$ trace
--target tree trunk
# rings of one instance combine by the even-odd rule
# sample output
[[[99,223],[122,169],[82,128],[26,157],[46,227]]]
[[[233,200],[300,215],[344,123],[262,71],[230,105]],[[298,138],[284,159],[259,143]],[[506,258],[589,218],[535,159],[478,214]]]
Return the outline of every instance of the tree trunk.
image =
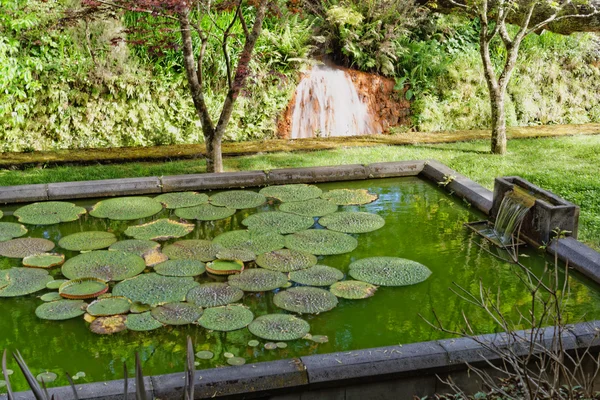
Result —
[[[207,159],[207,172],[223,172],[223,168],[222,149],[221,142],[222,144],[221,136],[215,135],[210,142],[210,147],[211,149],[209,153],[207,145],[207,152],[209,156]],[[209,160],[212,167],[209,170]]]
[[[494,93],[490,92],[491,106],[492,124],[491,147],[491,152],[494,154],[498,154],[502,155],[506,154],[507,148],[506,126],[505,103],[505,92],[501,91],[498,91]]]

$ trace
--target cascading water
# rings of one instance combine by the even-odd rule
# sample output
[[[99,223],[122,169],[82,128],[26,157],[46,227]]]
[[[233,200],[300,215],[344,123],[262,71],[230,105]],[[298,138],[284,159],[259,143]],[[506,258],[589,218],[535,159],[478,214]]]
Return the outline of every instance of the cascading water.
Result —
[[[529,210],[533,205],[533,201],[530,199],[513,191],[506,193],[500,205],[493,231],[495,235],[502,245],[509,245],[512,241],[512,236],[517,229]]]
[[[337,136],[349,136],[382,133],[381,127],[369,113],[368,106],[361,101],[357,91],[350,77],[342,70],[323,65],[315,65],[308,75],[302,79],[297,89],[292,117],[291,139],[302,138]]]

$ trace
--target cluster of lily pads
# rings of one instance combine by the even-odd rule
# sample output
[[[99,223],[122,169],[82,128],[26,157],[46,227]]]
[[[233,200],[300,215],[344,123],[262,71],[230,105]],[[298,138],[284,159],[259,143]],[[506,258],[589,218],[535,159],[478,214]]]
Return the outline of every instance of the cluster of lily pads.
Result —
[[[80,253],[66,260],[64,254],[55,251],[56,244],[48,239],[24,237],[28,231],[25,225],[48,225],[77,220],[88,211],[69,202],[47,202],[30,204],[14,211],[19,222],[0,222],[0,256],[22,259],[22,267],[0,270],[0,297],[22,296],[51,289],[40,297],[43,303],[34,311],[39,318],[47,320],[64,320],[83,316],[92,331],[99,334],[111,334],[125,330],[148,331],[171,325],[196,324],[212,331],[230,331],[246,328],[257,337],[271,341],[264,348],[283,348],[286,341],[312,337],[316,342],[325,342],[326,338],[310,335],[310,324],[294,314],[317,314],[336,308],[339,299],[363,299],[374,295],[379,286],[406,286],[424,281],[432,273],[428,268],[414,261],[395,257],[374,257],[357,260],[349,265],[348,280],[338,268],[318,264],[320,256],[350,253],[358,246],[357,235],[374,231],[384,226],[385,220],[377,214],[340,210],[340,206],[363,205],[377,200],[377,196],[365,190],[338,189],[325,192],[313,185],[295,184],[265,187],[258,192],[239,190],[221,192],[211,196],[195,192],[169,193],[154,197],[126,197],[101,200],[88,213],[93,217],[121,221],[133,221],[154,216],[165,208],[170,209],[179,220],[160,218],[144,224],[129,226],[123,233],[132,239],[119,241],[113,232],[89,231],[66,235],[57,242],[58,248]],[[225,232],[210,240],[182,239],[196,228],[190,220],[207,221],[229,218],[238,210],[258,208],[268,202],[278,204],[278,210],[253,213],[241,222],[247,229]],[[263,292],[277,290],[273,299],[275,305],[286,312],[257,316],[241,302],[245,292]],[[228,282],[200,283],[197,278],[205,274],[224,276]],[[181,239],[164,245],[160,243],[170,239]],[[53,270],[60,267],[60,274]]]

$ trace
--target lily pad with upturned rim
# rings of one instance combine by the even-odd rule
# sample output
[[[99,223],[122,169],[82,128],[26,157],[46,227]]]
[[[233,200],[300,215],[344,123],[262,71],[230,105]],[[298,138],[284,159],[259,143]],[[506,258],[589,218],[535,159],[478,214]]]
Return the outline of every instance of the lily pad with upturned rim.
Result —
[[[19,222],[34,225],[49,225],[78,220],[80,216],[86,213],[86,209],[69,202],[42,202],[30,204],[20,208],[15,211],[14,214],[18,219]]]
[[[89,299],[97,297],[107,292],[109,288],[108,284],[104,280],[96,278],[81,278],[70,280],[62,284],[59,288],[59,292],[61,296],[67,299]]]
[[[196,226],[193,224],[183,223],[164,218],[143,224],[134,226],[130,226],[125,230],[124,234],[138,240],[155,240],[162,241],[174,238],[179,238],[187,235],[193,231]]]
[[[66,250],[77,251],[87,251],[103,249],[108,247],[118,241],[116,237],[112,232],[96,231],[86,231],[72,234],[64,237],[59,240],[58,245]]]
[[[349,267],[349,275],[353,278],[357,280],[381,286],[403,286],[416,284],[426,280],[432,273],[427,267],[415,261],[396,257],[371,257],[352,262]]]
[[[28,232],[27,228],[23,225],[18,223],[10,222],[0,222],[0,242],[7,241],[24,235]]]
[[[195,192],[175,192],[171,193],[165,193],[158,196],[153,199],[161,203],[168,209],[173,209],[191,207],[200,205],[208,203],[208,195]]]
[[[327,200],[321,199],[312,199],[305,201],[299,201],[284,203],[279,206],[279,211],[311,217],[321,217],[335,212],[338,210],[338,206]]]
[[[310,332],[310,325],[306,321],[289,314],[268,314],[256,318],[248,327],[249,331],[256,336],[266,340],[283,341],[287,341],[300,339]]]
[[[132,314],[128,315],[125,324],[128,329],[134,331],[149,331],[157,329],[163,327],[164,325],[153,317],[152,316],[150,311],[149,311],[138,314]]]
[[[178,302],[180,303],[171,303],[152,309],[151,314],[153,318],[166,325],[186,325],[194,323],[202,316],[203,312],[202,308],[190,303]]]
[[[116,284],[112,291],[114,296],[124,296],[128,298],[133,302],[138,302],[154,306],[170,303],[184,301],[188,292],[193,288],[199,285],[192,277],[170,277],[164,276],[154,273],[146,273],[130,279],[125,280]]]
[[[173,260],[180,259],[185,259],[198,260],[203,262],[207,262],[215,260],[218,253],[222,248],[221,246],[210,241],[206,240],[182,240],[166,246],[163,248],[163,253]]]
[[[284,249],[262,254],[256,259],[256,264],[263,268],[275,271],[284,272],[289,272],[296,271],[312,267],[317,264],[317,258],[312,254],[297,250]]]
[[[322,190],[316,186],[305,184],[290,184],[286,185],[279,185],[266,187],[260,190],[260,193],[268,197],[275,198],[284,203],[287,202],[294,202],[305,201],[317,198],[322,194]]]
[[[140,274],[146,267],[144,259],[134,254],[119,251],[100,250],[87,253],[80,254],[66,261],[62,268],[62,273],[66,278],[73,279],[88,277],[92,277],[108,281],[120,281]]]
[[[186,301],[205,308],[222,306],[237,302],[243,298],[244,292],[240,289],[231,286],[226,283],[218,282],[213,282],[209,283],[205,283],[191,289],[187,294]]]
[[[278,307],[292,312],[301,313],[317,314],[323,312],[328,311],[336,307],[339,299],[330,292],[324,289],[311,287],[293,287],[275,294],[273,298],[273,303]]]
[[[270,291],[284,286],[288,281],[287,276],[280,272],[272,271],[259,268],[245,269],[242,273],[235,275],[230,275],[228,279],[230,285],[238,288],[244,291],[255,292]]]
[[[370,193],[365,189],[336,189],[323,193],[320,197],[334,203],[335,204],[343,206],[350,205],[362,205],[370,203],[378,199],[378,195]]]
[[[130,310],[131,305],[131,301],[127,298],[123,296],[113,296],[99,299],[89,304],[86,311],[91,315],[95,317],[100,317],[123,314],[127,314]]]
[[[285,243],[285,237],[279,233],[273,232],[251,232],[247,230],[233,230],[235,231],[226,232],[213,239],[213,242],[229,249],[249,250],[258,255],[264,253],[271,251],[278,250],[284,247]]]
[[[150,217],[160,212],[163,208],[161,203],[148,197],[119,197],[100,201],[94,205],[90,213],[93,217],[100,218],[107,218],[113,220],[135,220]]]
[[[121,332],[127,329],[126,324],[127,316],[123,315],[115,315],[111,316],[105,317],[100,317],[96,319],[91,323],[90,328],[91,331],[97,334],[101,334],[108,335],[116,333]]]
[[[242,305],[229,305],[205,309],[202,317],[198,320],[198,324],[206,329],[225,332],[236,330],[244,328],[250,324],[254,318],[254,314],[246,307]]]
[[[266,197],[259,193],[251,191],[241,190],[231,190],[233,191],[228,191],[217,193],[211,196],[209,200],[211,204],[222,207],[226,207],[234,209],[246,209],[258,207],[266,203]]]
[[[82,300],[59,300],[56,301],[45,303],[39,306],[35,311],[36,316],[41,319],[50,320],[65,320],[75,318],[84,315],[86,303]]]
[[[365,233],[374,231],[382,228],[385,224],[385,220],[380,216],[376,214],[363,212],[337,212],[323,217],[318,220],[319,224],[330,230],[346,233]]]
[[[24,267],[35,268],[48,269],[52,268],[57,267],[63,264],[65,260],[65,256],[63,254],[53,253],[42,253],[25,257],[22,262]]]
[[[243,271],[244,267],[244,263],[240,260],[222,260],[220,259],[206,264],[206,270],[210,273],[216,275],[228,275],[237,274]]]
[[[0,298],[5,297],[16,297],[31,294],[37,292],[46,288],[47,283],[53,279],[46,270],[29,268],[14,267],[9,269],[0,270]]]
[[[314,225],[314,219],[310,217],[287,213],[279,211],[268,211],[251,215],[243,220],[242,224],[248,227],[248,230],[255,232],[275,232],[281,234],[288,234],[301,231],[308,229]]]
[[[336,268],[323,265],[314,265],[316,266],[303,270],[295,271],[290,273],[290,280],[303,285],[316,286],[329,286],[344,278],[344,273]]]
[[[175,215],[181,218],[188,220],[213,221],[225,219],[230,217],[235,214],[237,210],[233,208],[216,206],[209,204],[198,205],[194,207],[175,209]]]
[[[344,233],[331,231],[323,229],[311,229],[286,236],[286,248],[307,252],[316,255],[332,255],[348,253],[354,250],[358,245],[358,241],[353,237]]]
[[[128,240],[118,241],[110,246],[108,250],[115,251],[121,251],[135,254],[141,257],[145,254],[153,250],[160,248],[160,244],[149,240],[130,239]]]
[[[55,245],[52,241],[41,238],[18,238],[11,240],[0,242],[0,256],[11,258],[23,258],[32,255],[47,252],[53,249]]]
[[[371,284],[366,282],[351,280],[336,282],[330,287],[330,291],[337,297],[348,299],[364,299],[373,296],[377,290],[377,286]]]
[[[155,266],[154,267],[155,272],[161,275],[167,276],[184,277],[188,276],[189,277],[198,276],[202,274],[206,271],[205,265],[203,262],[195,260],[183,260],[169,260],[161,263]]]

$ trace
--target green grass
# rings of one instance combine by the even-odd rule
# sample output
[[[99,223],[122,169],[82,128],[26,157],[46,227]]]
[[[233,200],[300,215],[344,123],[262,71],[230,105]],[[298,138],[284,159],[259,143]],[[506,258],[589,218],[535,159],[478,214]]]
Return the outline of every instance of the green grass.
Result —
[[[494,178],[499,176],[518,175],[581,206],[579,238],[596,249],[600,249],[600,156],[600,135],[514,140],[509,142],[509,153],[503,157],[488,154],[489,140],[444,144],[345,148],[308,152],[284,152],[227,158],[225,162],[226,170],[268,170],[278,168],[344,164],[423,159],[436,159],[488,188],[493,188]],[[177,174],[200,173],[205,171],[204,160],[183,160],[170,162],[136,163],[75,167],[65,166],[50,168],[36,168],[19,171],[0,170],[0,185],[8,185],[147,176],[160,176]]]

